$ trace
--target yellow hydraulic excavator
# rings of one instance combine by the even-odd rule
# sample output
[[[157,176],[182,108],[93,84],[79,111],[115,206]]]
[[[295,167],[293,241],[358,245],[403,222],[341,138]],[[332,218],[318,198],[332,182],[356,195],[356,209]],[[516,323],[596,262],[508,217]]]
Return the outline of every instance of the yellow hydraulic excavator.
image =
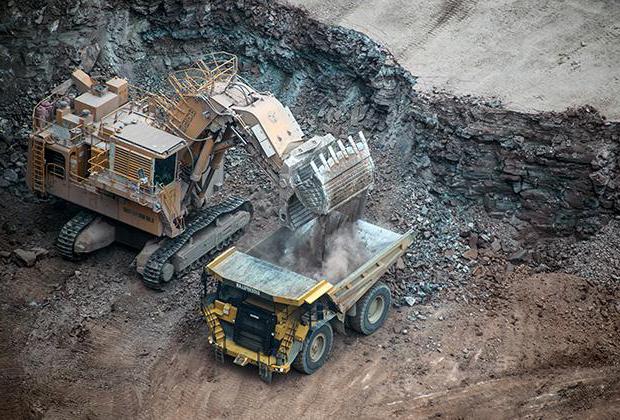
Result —
[[[253,207],[245,200],[233,197],[213,206],[209,199],[223,184],[223,158],[227,149],[234,146],[244,146],[273,180],[278,189],[280,222],[292,230],[343,205],[355,205],[355,199],[361,199],[372,182],[373,164],[362,132],[356,138],[338,139],[329,134],[306,139],[290,110],[269,93],[257,92],[238,75],[237,57],[222,52],[212,54],[209,61],[198,61],[193,67],[170,73],[167,90],[155,93],[144,91],[117,77],[104,81],[94,79],[80,70],[73,71],[71,78],[53,90],[51,95],[37,104],[33,112],[33,129],[29,143],[27,184],[35,192],[59,197],[85,208],[62,228],[57,241],[60,252],[67,258],[75,258],[119,241],[142,249],[137,258],[137,268],[148,287],[159,288],[179,273],[206,259],[232,241],[250,221]]]

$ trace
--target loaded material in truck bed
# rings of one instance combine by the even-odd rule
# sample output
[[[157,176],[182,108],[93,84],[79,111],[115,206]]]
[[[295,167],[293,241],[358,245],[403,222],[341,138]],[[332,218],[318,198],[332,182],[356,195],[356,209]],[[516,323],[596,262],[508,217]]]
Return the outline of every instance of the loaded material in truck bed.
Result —
[[[360,288],[365,290],[376,281],[395,260],[412,242],[411,232],[401,235],[359,219],[348,228],[337,232],[329,237],[324,251],[320,250],[323,255],[318,255],[313,248],[312,232],[317,222],[312,222],[294,232],[284,227],[279,229],[245,253],[233,247],[215,259],[208,267],[211,272],[233,286],[280,303],[295,304],[310,303],[319,296],[328,293],[340,308],[337,296],[348,296],[347,291],[354,291]],[[345,307],[355,302],[343,302]]]

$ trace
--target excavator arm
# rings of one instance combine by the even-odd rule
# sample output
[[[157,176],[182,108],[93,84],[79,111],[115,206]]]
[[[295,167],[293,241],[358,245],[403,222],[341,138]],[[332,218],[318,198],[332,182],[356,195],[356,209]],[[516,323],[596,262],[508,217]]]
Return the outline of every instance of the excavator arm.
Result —
[[[278,188],[279,204],[279,215],[281,223],[293,229],[315,218],[339,208],[357,197],[363,196],[372,183],[374,166],[364,135],[360,132],[355,140],[351,135],[344,141],[336,138],[330,134],[307,139],[291,111],[270,93],[257,92],[237,75],[236,56],[224,55],[225,59],[215,60],[209,66],[201,61],[191,68],[170,74],[169,81],[175,91],[175,97],[158,99],[167,115],[168,128],[176,134],[182,136],[190,143],[201,142],[199,152],[195,158],[192,172],[190,190],[199,191],[198,196],[204,201],[204,174],[212,174],[221,166],[224,151],[232,145],[243,144],[265,172],[273,179]]]

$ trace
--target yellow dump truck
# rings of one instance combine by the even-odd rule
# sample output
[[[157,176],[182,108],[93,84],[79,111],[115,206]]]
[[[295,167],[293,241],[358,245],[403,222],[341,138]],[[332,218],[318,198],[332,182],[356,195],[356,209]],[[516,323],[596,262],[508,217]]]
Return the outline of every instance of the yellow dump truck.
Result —
[[[391,305],[390,289],[379,279],[394,262],[405,252],[412,242],[412,233],[398,234],[365,221],[359,220],[325,239],[326,246],[317,247],[314,240],[318,222],[314,221],[295,231],[284,228],[279,229],[246,252],[231,247],[211,262],[205,269],[205,277],[217,279],[217,292],[204,294],[201,307],[209,329],[209,342],[214,348],[217,361],[224,361],[226,355],[232,356],[236,364],[243,366],[250,364],[257,365],[261,379],[270,383],[273,373],[286,373],[293,367],[302,373],[311,374],[321,367],[329,357],[333,341],[333,328],[344,331],[345,325],[365,335],[371,335],[384,323]]]

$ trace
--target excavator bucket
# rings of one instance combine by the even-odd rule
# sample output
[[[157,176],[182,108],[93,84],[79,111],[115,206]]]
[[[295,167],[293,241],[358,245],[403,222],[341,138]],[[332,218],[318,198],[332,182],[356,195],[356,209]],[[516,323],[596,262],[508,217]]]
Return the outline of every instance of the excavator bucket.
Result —
[[[339,208],[367,191],[372,184],[374,166],[364,134],[360,132],[355,140],[350,135],[347,141],[338,140],[330,134],[320,137],[315,137],[309,140],[291,152],[290,156],[284,161],[284,170],[282,175],[288,178],[287,182],[293,193],[287,201],[286,205],[280,212],[280,217],[291,228],[295,228],[321,215],[325,215]]]

